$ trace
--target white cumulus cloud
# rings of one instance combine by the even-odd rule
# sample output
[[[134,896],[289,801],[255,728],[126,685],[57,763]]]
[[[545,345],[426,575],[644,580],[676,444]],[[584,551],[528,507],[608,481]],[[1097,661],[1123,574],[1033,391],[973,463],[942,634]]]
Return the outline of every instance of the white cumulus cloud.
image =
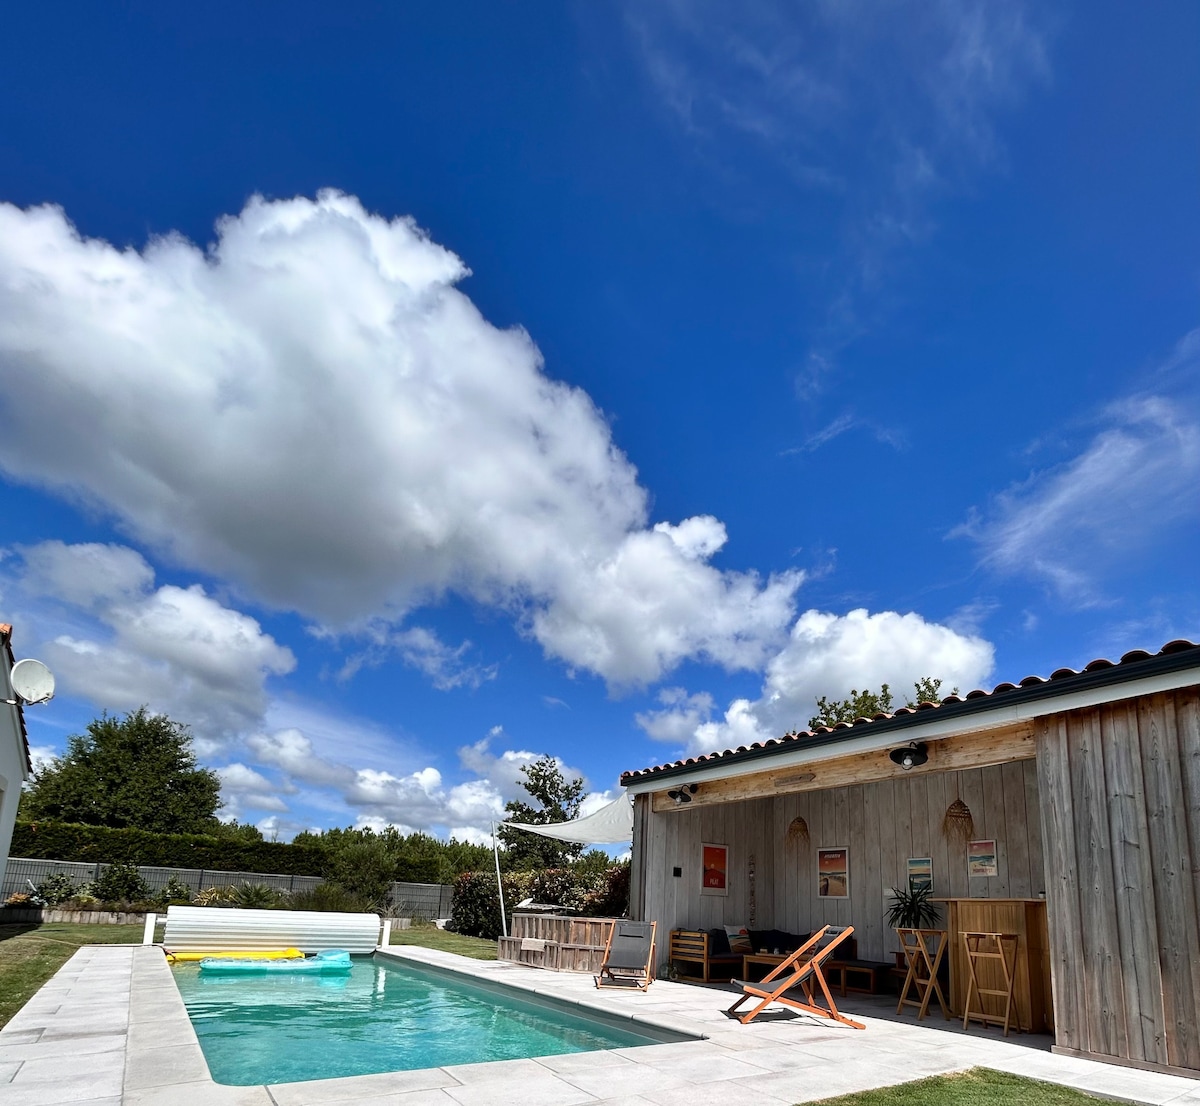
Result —
[[[239,215],[222,219],[207,251],[174,234],[155,239],[140,252],[81,237],[59,208],[0,205],[0,468],[13,479],[37,484],[108,511],[139,542],[176,562],[233,582],[255,599],[346,629],[380,616],[391,621],[450,590],[511,611],[549,654],[618,683],[652,682],[686,657],[700,657],[731,668],[757,666],[780,641],[801,576],[793,572],[765,581],[708,564],[726,539],[720,522],[704,517],[652,528],[634,467],[614,444],[606,421],[585,393],[549,377],[528,333],[492,327],[457,285],[468,273],[462,261],[407,220],[370,215],[354,197],[326,191],[315,199],[251,200]],[[410,642],[410,661],[444,671],[444,655]]]
[[[707,752],[775,738],[793,729],[804,729],[816,710],[816,698],[844,699],[852,690],[875,689],[887,682],[898,706],[917,680],[929,676],[943,680],[942,691],[947,695],[955,685],[964,693],[980,685],[993,668],[994,650],[990,643],[978,635],[928,621],[917,614],[888,611],[873,613],[860,609],[840,615],[810,609],[795,621],[788,644],[769,662],[759,699],[736,698],[719,718],[712,718],[714,704],[707,694],[688,695],[680,688],[665,694],[663,709],[638,716],[638,722],[650,736],[685,744],[689,752]]]
[[[221,604],[198,585],[156,587],[153,570],[139,554],[127,547],[92,543],[72,545],[53,541],[16,548],[5,561],[6,577],[19,600],[39,612],[32,622],[44,639],[38,648],[55,672],[64,693],[82,698],[105,710],[126,711],[144,705],[190,723],[200,752],[206,753],[260,721],[268,705],[267,679],[293,671],[295,656],[266,633],[254,618]]]
[[[277,772],[283,779],[272,791],[296,796],[311,805],[348,810],[357,826],[378,829],[391,825],[405,832],[421,831],[490,844],[490,824],[505,819],[505,803],[514,798],[529,799],[522,787],[522,769],[543,754],[518,750],[491,751],[490,744],[504,736],[498,726],[482,741],[458,749],[459,762],[470,778],[452,785],[431,765],[404,772],[375,767],[356,767],[317,752],[312,740],[297,728],[251,735],[243,741],[251,762]],[[277,807],[263,802],[265,776],[253,766],[237,762],[221,769],[224,797],[234,813],[244,807],[286,811],[282,799]],[[587,813],[615,797],[609,792],[592,791],[584,796],[581,813]],[[566,779],[583,775],[555,758]]]

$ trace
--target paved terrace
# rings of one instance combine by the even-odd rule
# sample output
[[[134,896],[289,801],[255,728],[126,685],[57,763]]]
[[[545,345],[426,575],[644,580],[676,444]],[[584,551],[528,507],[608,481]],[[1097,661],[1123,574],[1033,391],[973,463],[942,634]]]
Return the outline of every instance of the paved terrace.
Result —
[[[791,1013],[742,1026],[721,1013],[733,1001],[728,989],[657,981],[647,993],[596,991],[589,976],[551,973],[504,963],[480,962],[420,948],[390,949],[387,955],[456,969],[528,991],[708,1038],[701,1040],[568,1055],[258,1087],[228,1087],[213,1083],[165,958],[157,947],[94,946],[82,948],[0,1033],[0,1106],[49,1106],[66,1103],[95,1106],[313,1106],[352,1102],[359,1106],[565,1106],[691,1106],[718,1101],[723,1106],[772,1106],[813,1100],[981,1065],[1064,1084],[1103,1096],[1141,1103],[1200,1104],[1200,1081],[1052,1055],[1049,1038],[1020,1034],[1004,1040],[997,1029],[961,1031],[961,1024],[932,1016],[922,1023],[894,1017],[894,1000],[851,997],[844,1006],[868,1026],[863,1032]]]

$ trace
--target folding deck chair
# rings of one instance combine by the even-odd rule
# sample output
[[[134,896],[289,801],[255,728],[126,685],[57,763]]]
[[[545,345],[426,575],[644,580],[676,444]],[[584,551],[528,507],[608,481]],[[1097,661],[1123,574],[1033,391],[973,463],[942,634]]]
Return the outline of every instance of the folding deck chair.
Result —
[[[825,926],[758,982],[734,980],[734,984],[742,988],[743,993],[725,1013],[747,1024],[771,1003],[775,1002],[859,1029],[865,1029],[865,1025],[847,1017],[838,1011],[822,969],[838,945],[853,933],[853,927]],[[753,997],[762,1000],[745,1014],[735,1013],[742,1004]],[[786,994],[795,988],[800,989],[792,998]],[[820,995],[814,994],[814,987],[819,987]],[[824,997],[825,1005],[820,1005],[820,996]]]
[[[599,973],[595,978],[596,987],[638,987],[644,992],[653,981],[656,923],[619,920],[613,924]]]

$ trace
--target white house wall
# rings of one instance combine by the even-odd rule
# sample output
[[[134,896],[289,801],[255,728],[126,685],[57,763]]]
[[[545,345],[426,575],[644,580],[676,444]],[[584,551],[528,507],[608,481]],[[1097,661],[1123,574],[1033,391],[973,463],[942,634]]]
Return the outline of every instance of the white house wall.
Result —
[[[8,704],[0,704],[0,874],[2,882],[10,849],[17,808],[25,775],[25,753],[18,708]],[[8,690],[7,675],[6,671],[0,681],[0,690]],[[12,697],[10,690],[5,697]]]

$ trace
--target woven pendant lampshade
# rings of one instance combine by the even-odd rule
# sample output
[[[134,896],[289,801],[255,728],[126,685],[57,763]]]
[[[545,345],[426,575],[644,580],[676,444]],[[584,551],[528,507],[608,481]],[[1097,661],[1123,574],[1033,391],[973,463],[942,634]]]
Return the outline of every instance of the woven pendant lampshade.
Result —
[[[796,816],[789,825],[787,832],[787,841],[792,842],[807,843],[809,839],[809,830],[805,819],[800,816]]]
[[[972,814],[969,808],[960,798],[956,798],[946,811],[943,824],[943,832],[947,837],[960,839],[964,841],[970,840],[974,834],[974,823]]]

